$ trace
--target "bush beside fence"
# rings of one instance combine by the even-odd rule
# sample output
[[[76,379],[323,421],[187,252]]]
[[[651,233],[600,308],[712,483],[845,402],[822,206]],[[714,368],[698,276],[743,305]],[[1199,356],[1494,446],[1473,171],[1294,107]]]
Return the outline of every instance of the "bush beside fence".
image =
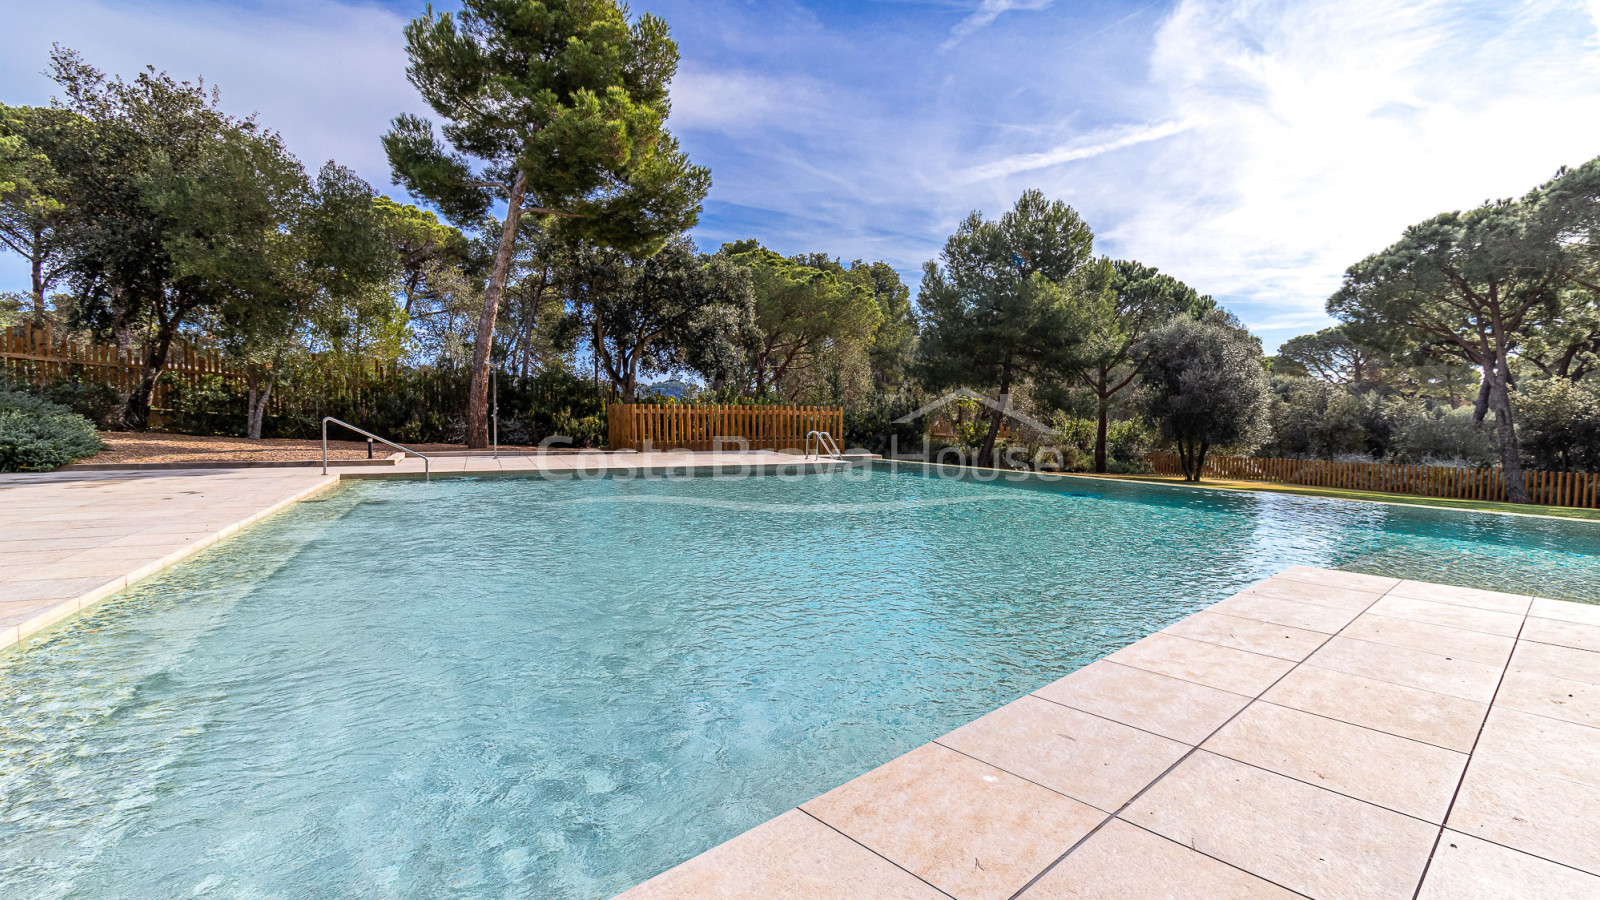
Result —
[[[1306,486],[1404,494],[1451,499],[1506,501],[1505,484],[1501,470],[1437,466],[1226,456],[1207,457],[1202,476],[1215,478],[1264,481]],[[1590,509],[1600,506],[1600,474],[1570,472],[1524,471],[1524,479],[1532,503]],[[1157,452],[1148,455],[1156,474],[1181,476],[1184,472],[1178,453]]]

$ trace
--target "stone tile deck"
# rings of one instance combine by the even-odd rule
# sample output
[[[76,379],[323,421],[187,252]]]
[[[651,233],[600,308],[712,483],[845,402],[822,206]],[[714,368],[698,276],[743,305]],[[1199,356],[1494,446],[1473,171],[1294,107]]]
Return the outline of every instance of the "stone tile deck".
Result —
[[[424,473],[423,461],[412,458],[381,468],[331,465],[327,476],[318,467],[88,471],[0,475],[0,649],[94,605],[127,586],[162,569],[271,514],[346,478],[415,477]],[[462,457],[434,459],[434,475],[595,473],[624,468],[654,471],[711,465],[729,470],[804,466],[796,456],[766,452],[732,453],[659,452],[572,454],[492,458]]]
[[[624,900],[699,898],[956,898],[962,900],[1101,898],[1477,898],[1600,897],[1600,607],[1296,566],[929,743],[621,895]]]

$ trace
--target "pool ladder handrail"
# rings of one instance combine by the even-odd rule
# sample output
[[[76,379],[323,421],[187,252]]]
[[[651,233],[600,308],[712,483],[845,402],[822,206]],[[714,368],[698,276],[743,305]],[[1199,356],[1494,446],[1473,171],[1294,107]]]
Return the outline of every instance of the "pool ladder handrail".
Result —
[[[828,431],[812,430],[807,434],[806,438],[803,458],[809,458],[812,454],[813,439],[815,438],[817,451],[816,456],[820,460],[825,449],[829,455],[836,458],[843,456],[843,452]]]
[[[386,439],[339,419],[329,416],[322,418],[322,474],[328,474],[328,442],[327,427],[330,422],[337,424],[373,440],[378,441],[406,453],[423,459],[425,467],[425,480],[431,480],[431,461],[429,457],[412,449]]]

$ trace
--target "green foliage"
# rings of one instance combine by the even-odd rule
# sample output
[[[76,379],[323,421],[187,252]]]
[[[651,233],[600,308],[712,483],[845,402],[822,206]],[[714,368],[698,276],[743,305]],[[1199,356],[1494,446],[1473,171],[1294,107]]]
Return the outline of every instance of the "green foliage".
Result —
[[[975,211],[946,243],[940,263],[926,263],[919,301],[925,323],[919,346],[919,373],[930,391],[962,386],[1008,394],[1025,379],[1046,383],[1068,380],[1086,365],[1084,338],[1095,318],[1109,314],[1106,294],[1112,273],[1111,264],[1092,259],[1092,233],[1075,211],[1063,202],[1047,200],[1039,191],[1027,191],[999,221],[986,221]],[[994,419],[976,464],[988,466],[1000,423]]]
[[[802,375],[813,375],[812,368],[842,346],[865,348],[884,317],[869,278],[854,276],[835,261],[819,255],[785,258],[753,241],[741,241],[723,245],[718,254],[749,274],[754,295],[753,323],[744,340],[743,369],[732,376],[751,394],[790,393],[791,382]]]
[[[1096,471],[1107,471],[1112,463],[1108,456],[1111,403],[1118,394],[1135,383],[1140,368],[1132,360],[1134,346],[1151,329],[1180,314],[1198,317],[1215,308],[1215,301],[1175,279],[1137,261],[1113,260],[1110,287],[1112,301],[1109,306],[1098,307],[1089,319],[1091,331],[1085,347],[1085,363],[1081,375],[1083,384],[1093,396],[1098,424],[1104,424],[1108,431],[1106,442],[1101,442],[1097,434],[1093,446],[1085,450],[1093,454]]]
[[[145,370],[140,383],[129,395],[124,415],[128,427],[145,426],[151,396],[165,363],[168,348],[179,332],[265,281],[264,265],[279,230],[281,202],[296,187],[299,168],[277,137],[250,120],[231,117],[220,111],[215,93],[148,68],[131,81],[106,77],[71,51],[57,50],[52,54],[53,74],[63,93],[62,108],[70,113],[36,139],[65,186],[66,204],[60,228],[66,270],[74,291],[74,325],[86,326],[103,336],[113,332],[141,340]]]
[[[1281,347],[1279,359],[1299,367],[1306,374],[1331,383],[1361,387],[1381,383],[1384,379],[1384,367],[1388,362],[1386,354],[1353,338],[1349,329],[1343,326],[1334,326],[1309,335],[1300,335],[1289,340]]]
[[[688,368],[716,377],[735,371],[742,361],[741,343],[753,329],[755,300],[749,273],[723,256],[701,257],[690,240],[683,237],[647,259],[633,258],[619,251],[591,249],[576,252],[568,278],[574,301],[562,329],[571,337],[586,331],[600,364],[627,404],[635,401],[640,378]]]
[[[1199,481],[1206,454],[1212,448],[1253,448],[1264,436],[1270,392],[1258,341],[1235,323],[1213,314],[1205,322],[1181,315],[1149,333],[1138,349],[1138,359],[1143,366],[1149,397],[1149,416],[1158,423],[1162,435],[1177,445],[1188,480]]]
[[[1521,420],[1519,425],[1523,449],[1530,467],[1546,470],[1600,472],[1600,383],[1592,380],[1581,383],[1561,378],[1522,383],[1515,397]]]
[[[1272,438],[1261,450],[1262,455],[1274,457],[1331,459],[1368,450],[1368,434],[1364,422],[1365,405],[1361,399],[1335,384],[1315,378],[1277,376],[1272,379],[1273,397],[1268,414]]]
[[[31,279],[29,303],[36,318],[43,313],[48,292],[65,271],[61,229],[68,186],[46,152],[54,133],[82,126],[70,112],[51,108],[11,107],[0,104],[0,245],[28,261]]]
[[[1416,464],[1453,464],[1480,467],[1492,466],[1498,457],[1497,442],[1490,430],[1474,419],[1472,408],[1453,408],[1420,404],[1402,404],[1391,408],[1393,435],[1391,443],[1391,459],[1397,462]]]
[[[1107,428],[1107,471],[1117,474],[1135,474],[1150,471],[1146,456],[1155,446],[1156,436],[1145,422],[1129,419],[1109,421]],[[1054,431],[1052,437],[1064,456],[1063,471],[1092,471],[1094,467],[1094,452],[1098,437],[1098,423],[1096,419],[1069,416],[1059,412],[1053,420]]]
[[[11,391],[0,391],[0,472],[47,471],[99,452],[103,446],[92,423],[65,407],[28,394]]]

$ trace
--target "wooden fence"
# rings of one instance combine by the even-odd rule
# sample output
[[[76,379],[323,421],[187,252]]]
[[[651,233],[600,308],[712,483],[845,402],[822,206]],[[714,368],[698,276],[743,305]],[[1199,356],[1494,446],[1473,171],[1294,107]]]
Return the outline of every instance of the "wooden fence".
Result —
[[[1266,481],[1298,485],[1405,494],[1454,499],[1504,501],[1506,497],[1504,478],[1499,469],[1472,469],[1455,467],[1222,456],[1208,456],[1202,475],[1215,478]],[[1525,470],[1524,481],[1532,503],[1547,505],[1586,508],[1600,507],[1600,474]],[[1148,457],[1157,474],[1183,475],[1181,460],[1177,453],[1150,453]]]
[[[613,403],[608,408],[608,444],[611,449],[766,450],[802,452],[806,436],[812,430],[829,432],[843,446],[843,409],[838,407],[801,406],[655,405]]]
[[[36,384],[43,384],[75,377],[84,382],[105,384],[123,394],[131,393],[143,377],[142,347],[136,346],[125,350],[114,345],[79,342],[52,330],[47,323],[44,327],[16,326],[0,330],[0,371],[16,380]],[[216,375],[229,378],[244,378],[244,373],[229,365],[219,351],[181,338],[175,340],[169,350],[167,367],[152,399],[152,406],[165,407],[170,384],[175,381],[196,382],[204,375]]]
[[[81,342],[48,327],[23,326],[0,329],[0,373],[25,383],[44,384],[74,378],[86,383],[106,384],[125,396],[135,390],[143,376],[143,348],[137,345],[127,350],[108,344]],[[298,406],[319,409],[329,405],[360,406],[372,392],[400,376],[399,364],[369,359],[352,366],[321,366],[300,375],[303,385],[277,384],[268,411],[276,416]],[[169,348],[167,364],[152,396],[152,408],[171,409],[174,392],[210,376],[242,383],[248,378],[245,369],[211,345],[178,337]],[[465,392],[441,389],[441,395]]]

